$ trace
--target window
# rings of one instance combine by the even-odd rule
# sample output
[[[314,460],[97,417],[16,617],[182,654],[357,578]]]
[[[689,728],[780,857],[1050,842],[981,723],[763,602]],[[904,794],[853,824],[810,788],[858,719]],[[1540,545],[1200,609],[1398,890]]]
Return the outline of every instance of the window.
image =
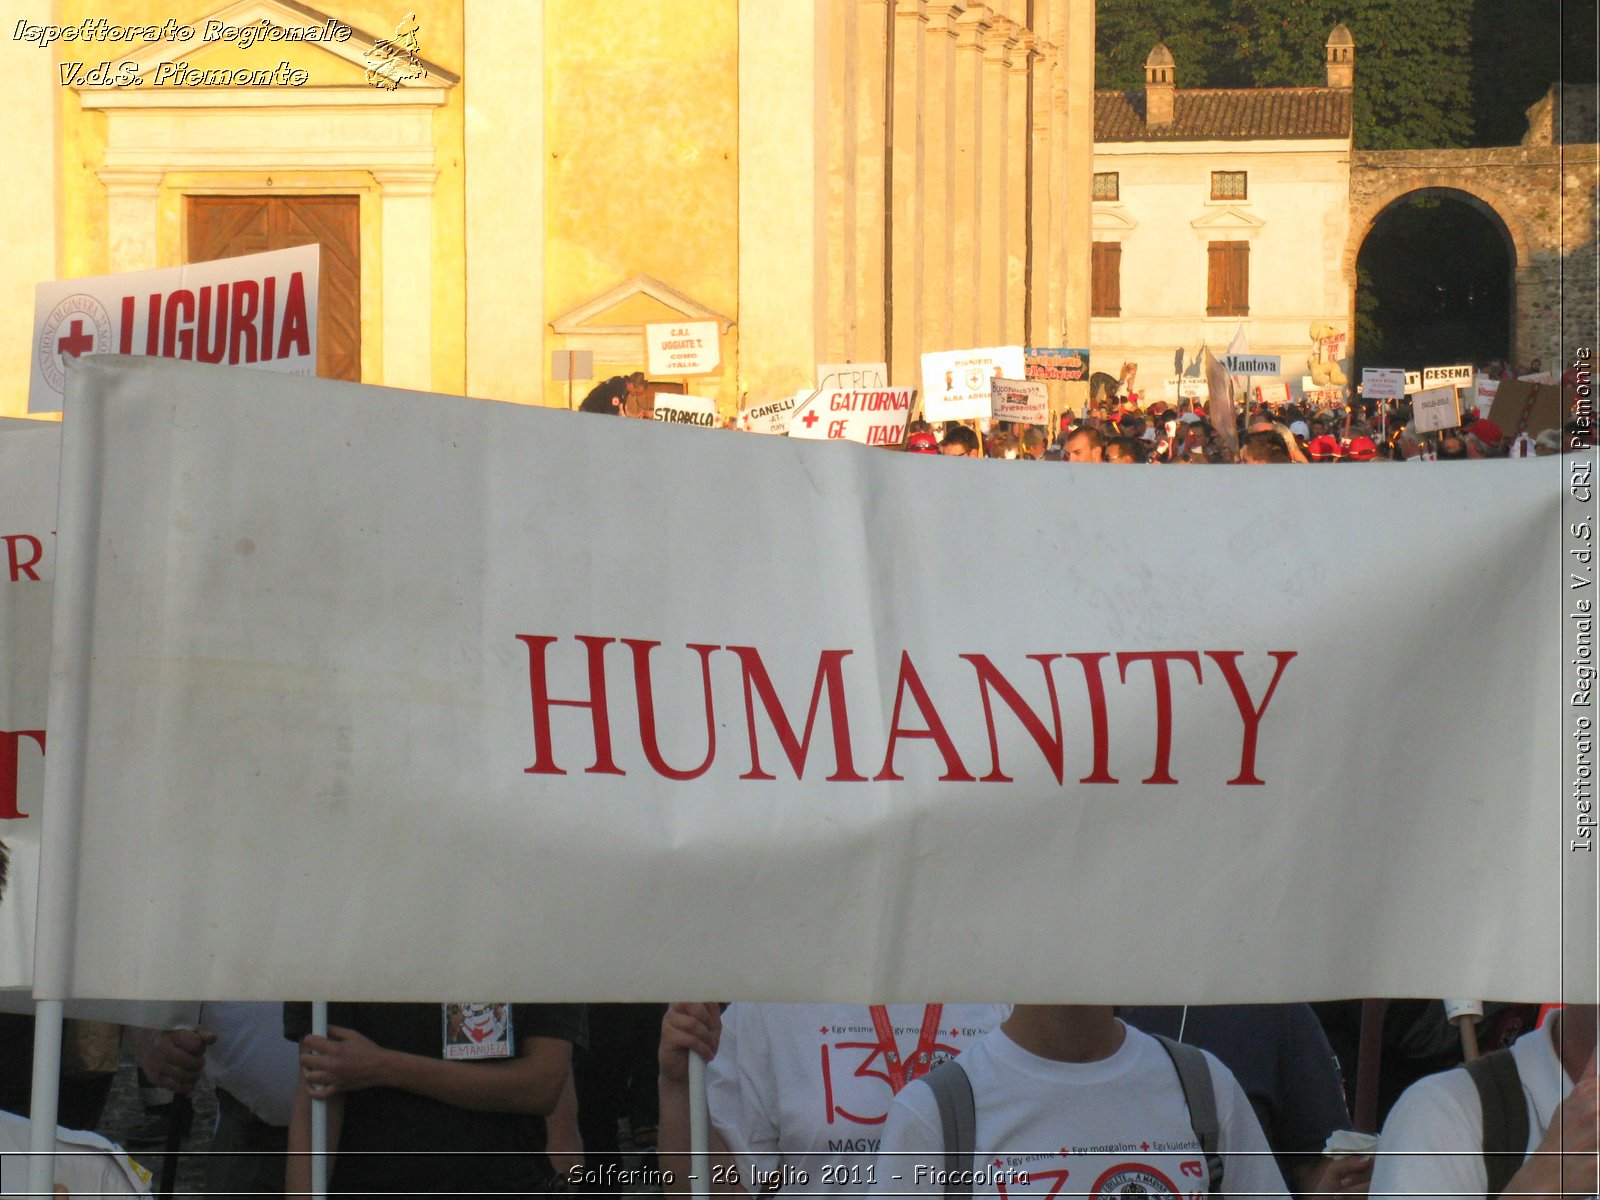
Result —
[[[1207,316],[1248,316],[1249,243],[1242,241],[1217,241],[1208,244],[1208,271]]]
[[[1094,242],[1092,246],[1091,269],[1091,317],[1120,317],[1120,242]]]
[[[1102,172],[1093,174],[1092,199],[1096,201],[1115,201],[1119,199],[1119,172]]]
[[[1247,200],[1247,171],[1213,171],[1211,175],[1211,200]]]

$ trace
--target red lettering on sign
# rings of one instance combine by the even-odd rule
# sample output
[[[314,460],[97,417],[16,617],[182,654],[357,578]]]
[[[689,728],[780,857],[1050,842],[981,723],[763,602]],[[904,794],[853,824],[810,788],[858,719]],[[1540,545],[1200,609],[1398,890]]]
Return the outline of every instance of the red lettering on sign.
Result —
[[[1012,684],[999,673],[987,656],[975,654],[961,654],[961,658],[971,664],[977,672],[992,761],[992,771],[982,779],[986,782],[1012,782],[1012,777],[1001,773],[998,756],[998,744],[990,696],[991,687],[997,692],[1039,747],[1058,784],[1063,780],[1064,745],[1058,696],[1050,664],[1062,655],[1033,654],[1026,657],[1040,664],[1044,674],[1050,702],[1054,734],[1052,738],[1041,720]]]
[[[260,358],[255,321],[259,312],[259,287],[254,281],[237,281],[233,288],[230,310],[230,335],[228,361],[230,365],[256,362]]]
[[[310,355],[309,330],[302,272],[293,272],[289,281],[282,329],[277,346],[276,357],[283,358],[292,353],[304,356]]]
[[[1193,651],[1181,652],[1158,652],[1118,653],[1117,658],[1122,682],[1126,684],[1126,668],[1130,663],[1144,661],[1151,662],[1155,686],[1156,706],[1156,745],[1155,768],[1151,776],[1141,782],[1147,784],[1175,784],[1177,780],[1170,775],[1169,766],[1172,726],[1171,683],[1168,664],[1173,661],[1187,662],[1193,669],[1199,682],[1203,683],[1198,653]]]
[[[796,738],[793,725],[779,701],[767,670],[756,647],[728,646],[740,658],[751,761],[751,769],[739,778],[771,780],[776,778],[763,770],[760,763],[754,700],[758,694],[797,779],[802,779],[820,702],[826,687],[834,748],[835,770],[826,781],[864,782],[865,777],[857,773],[854,765],[841,662],[853,652],[849,650],[826,650],[820,655],[802,737]]]
[[[1065,655],[1079,662],[1084,674],[1091,713],[1093,767],[1090,774],[1080,779],[1079,783],[1105,783],[1114,784],[1120,781],[1108,774],[1109,742],[1106,695],[1099,663],[1110,655],[1105,652],[1093,653],[1074,653]]]
[[[565,775],[554,763],[551,746],[550,707],[556,705],[589,710],[591,714],[596,761],[585,773],[626,774],[613,762],[607,705],[604,663],[604,647],[617,639],[579,636],[574,639],[584,644],[588,652],[589,698],[585,700],[553,699],[549,694],[546,672],[546,649],[558,638],[546,636],[516,635],[528,645],[530,682],[536,755],[536,761],[525,773]]]
[[[22,813],[18,807],[17,797],[19,777],[19,745],[22,738],[30,738],[44,754],[46,746],[46,735],[44,730],[30,730],[8,731],[0,730],[0,820],[12,820],[26,818],[29,814]]]
[[[1207,656],[1214,660],[1222,670],[1244,724],[1239,775],[1227,782],[1231,785],[1261,785],[1264,781],[1255,774],[1255,759],[1259,726],[1288,662],[1296,656],[1295,651],[1273,651],[1269,653],[1276,663],[1276,669],[1259,706],[1254,705],[1236,665],[1242,651],[1206,651]]]
[[[901,738],[931,739],[944,757],[946,772],[939,777],[941,781],[975,782],[975,778],[965,768],[950,737],[913,665],[908,652],[903,651],[897,683],[890,733],[883,766],[879,774],[873,778],[877,781],[903,779],[894,770],[895,751]],[[927,725],[926,729],[904,729],[901,725],[902,706],[908,688]]]
[[[34,568],[42,558],[43,549],[40,539],[28,534],[10,534],[0,539],[6,543],[9,581],[18,583],[25,575],[28,580],[37,582],[41,578]],[[18,546],[25,543],[32,549],[30,555],[25,562],[19,557]]]
[[[622,639],[633,653],[635,689],[641,742],[648,762],[659,775],[679,781],[693,780],[703,774],[710,768],[716,754],[716,735],[709,660],[709,654],[721,647],[715,645],[691,644],[686,647],[700,656],[707,731],[707,751],[700,765],[686,770],[677,770],[666,764],[660,752],[655,721],[655,706],[649,657],[651,650],[660,646],[661,642]]]
[[[223,284],[216,288],[202,288],[200,292],[196,334],[196,360],[207,363],[221,363],[226,349],[229,284]],[[212,315],[214,290],[216,294],[214,319]]]
[[[195,298],[193,293],[186,289],[178,289],[168,295],[165,306],[164,331],[162,342],[162,356],[170,358],[193,359],[193,329],[187,324],[179,325],[179,321],[192,322],[195,314]]]

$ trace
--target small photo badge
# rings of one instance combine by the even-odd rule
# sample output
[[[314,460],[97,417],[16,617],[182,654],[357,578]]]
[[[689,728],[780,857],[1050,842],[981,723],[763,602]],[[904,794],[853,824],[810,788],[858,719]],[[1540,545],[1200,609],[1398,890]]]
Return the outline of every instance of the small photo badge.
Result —
[[[449,1003],[442,1006],[443,1058],[450,1060],[470,1060],[508,1058],[514,1056],[514,1039],[510,1004],[502,1003],[483,1004]]]

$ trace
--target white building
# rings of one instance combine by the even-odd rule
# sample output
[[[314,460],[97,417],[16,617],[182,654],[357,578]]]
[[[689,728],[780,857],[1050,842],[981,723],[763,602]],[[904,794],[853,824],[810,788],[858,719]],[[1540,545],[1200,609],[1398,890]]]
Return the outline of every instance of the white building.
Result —
[[[1349,222],[1354,44],[1342,24],[1328,38],[1326,87],[1179,90],[1173,55],[1158,44],[1146,60],[1144,92],[1096,91],[1095,115],[1091,350],[1096,368],[1115,375],[1122,361],[1139,364],[1135,389],[1151,399],[1170,398],[1162,382],[1174,374],[1175,350],[1182,348],[1186,364],[1204,342],[1220,355],[1242,323],[1251,354],[1283,356],[1283,376],[1298,394],[1312,354],[1311,328],[1319,324],[1348,335],[1349,285],[1341,273]]]

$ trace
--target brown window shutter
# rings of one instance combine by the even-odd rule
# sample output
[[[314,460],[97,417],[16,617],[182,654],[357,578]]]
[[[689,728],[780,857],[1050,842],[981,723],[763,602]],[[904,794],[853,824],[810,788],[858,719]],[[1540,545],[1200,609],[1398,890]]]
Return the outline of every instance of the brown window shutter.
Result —
[[[1249,313],[1249,253],[1250,247],[1248,242],[1233,242],[1232,297],[1234,307],[1231,315],[1243,316]]]
[[[1211,241],[1208,245],[1207,316],[1218,316],[1226,314],[1226,301],[1228,286],[1228,264],[1227,243]]]
[[[1120,317],[1120,243],[1106,242],[1092,244],[1091,273],[1091,315],[1098,317]]]

